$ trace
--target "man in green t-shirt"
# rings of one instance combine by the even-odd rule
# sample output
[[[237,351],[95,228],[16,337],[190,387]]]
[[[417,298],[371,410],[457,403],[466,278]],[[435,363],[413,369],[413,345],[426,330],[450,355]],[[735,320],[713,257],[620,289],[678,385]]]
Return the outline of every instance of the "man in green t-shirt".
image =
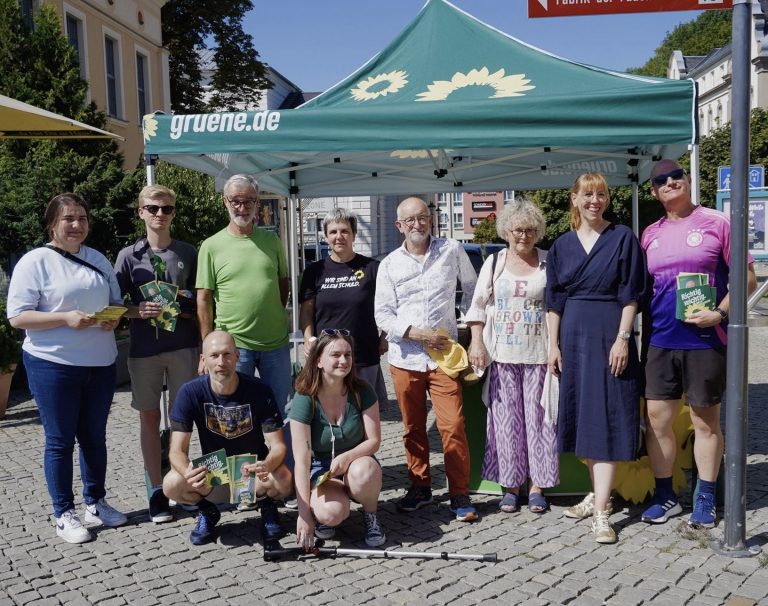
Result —
[[[285,254],[278,238],[273,233],[254,227],[254,221],[259,205],[259,191],[257,181],[249,175],[239,174],[229,178],[223,187],[223,201],[230,219],[226,227],[203,242],[199,251],[196,283],[197,293],[197,310],[202,340],[215,328],[232,334],[240,354],[236,370],[252,377],[258,370],[258,376],[273,390],[282,418],[287,419],[286,406],[291,396],[291,367],[288,340],[288,318],[285,310],[289,291],[288,270]],[[286,432],[289,454],[287,462],[292,469],[292,461],[289,436]],[[215,322],[213,310],[215,302]],[[205,369],[199,368],[201,375]]]

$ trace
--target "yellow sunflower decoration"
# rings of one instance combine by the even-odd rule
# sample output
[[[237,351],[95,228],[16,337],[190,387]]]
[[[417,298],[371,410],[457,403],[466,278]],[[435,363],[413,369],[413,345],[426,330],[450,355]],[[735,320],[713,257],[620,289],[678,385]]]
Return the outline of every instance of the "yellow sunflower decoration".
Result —
[[[394,93],[398,91],[408,83],[407,76],[407,72],[400,70],[393,71],[372,76],[358,82],[356,86],[349,91],[352,98],[358,101],[368,101]]]
[[[145,143],[149,141],[150,138],[156,136],[157,133],[158,123],[156,119],[153,114],[146,114],[143,118],[143,138]]]
[[[468,73],[456,72],[450,80],[437,80],[428,85],[428,90],[418,94],[416,101],[443,101],[454,92],[460,89],[472,86],[486,86],[492,88],[495,92],[488,98],[500,98],[520,96],[524,95],[526,91],[536,88],[530,84],[530,79],[526,78],[524,74],[514,74],[506,75],[503,67],[492,74],[486,66],[479,69],[472,69]]]
[[[614,488],[622,498],[636,504],[641,503],[653,494],[655,482],[649,458],[647,454],[639,459],[632,461],[618,463],[614,484]],[[673,489],[679,494],[680,490],[688,486],[684,470],[693,468],[693,446],[692,437],[693,429],[690,419],[690,414],[688,406],[684,404],[674,422],[673,429],[677,444],[677,453],[673,470]]]
[[[361,280],[365,277],[365,273],[363,269],[359,269],[354,272],[354,276],[357,280]]]

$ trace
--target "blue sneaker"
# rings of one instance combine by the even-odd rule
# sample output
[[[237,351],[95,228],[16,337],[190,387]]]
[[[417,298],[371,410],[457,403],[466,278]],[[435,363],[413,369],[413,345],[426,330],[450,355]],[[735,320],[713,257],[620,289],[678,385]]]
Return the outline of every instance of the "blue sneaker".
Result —
[[[694,527],[713,528],[715,525],[716,513],[715,500],[714,495],[699,493],[688,521],[689,526]]]
[[[670,518],[682,513],[682,507],[674,494],[663,496],[658,494],[654,494],[651,505],[642,513],[641,518],[642,522],[658,524],[665,523]]]
[[[221,515],[216,505],[204,500],[197,504],[199,508],[195,527],[190,534],[190,542],[194,545],[204,545],[214,540],[215,536],[215,525],[219,522]]]
[[[450,508],[452,512],[456,514],[456,521],[469,522],[474,521],[479,519],[479,515],[476,509],[472,504],[468,495],[455,495],[450,498]]]
[[[261,503],[260,507],[264,538],[266,540],[275,540],[280,538],[282,531],[279,519],[279,515],[276,503],[272,498],[266,498]]]

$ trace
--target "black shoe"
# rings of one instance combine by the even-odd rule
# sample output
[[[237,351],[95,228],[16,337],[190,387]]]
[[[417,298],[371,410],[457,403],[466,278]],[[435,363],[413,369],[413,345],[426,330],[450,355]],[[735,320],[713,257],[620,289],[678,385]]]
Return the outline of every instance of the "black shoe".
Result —
[[[169,522],[173,520],[173,515],[170,509],[169,499],[163,493],[162,489],[157,489],[152,495],[149,501],[149,517],[152,522],[159,523]]]
[[[272,498],[267,498],[262,501],[260,506],[263,529],[264,540],[276,540],[280,538],[282,530],[280,525],[278,509],[276,504]]]
[[[216,505],[204,499],[198,503],[199,509],[195,527],[190,534],[190,540],[193,545],[204,545],[215,539],[215,525],[219,522],[221,515]]]
[[[433,502],[431,488],[421,486],[411,486],[404,497],[397,502],[397,506],[400,510],[408,512],[415,511],[423,506]]]

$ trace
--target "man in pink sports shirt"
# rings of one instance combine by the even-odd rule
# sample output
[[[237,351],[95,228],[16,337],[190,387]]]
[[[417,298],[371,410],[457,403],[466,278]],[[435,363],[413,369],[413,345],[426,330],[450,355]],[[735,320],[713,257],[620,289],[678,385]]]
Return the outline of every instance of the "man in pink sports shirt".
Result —
[[[689,521],[690,526],[713,527],[715,523],[715,487],[723,450],[723,437],[720,425],[720,407],[725,388],[727,328],[729,305],[730,227],[729,218],[721,212],[694,204],[691,198],[690,177],[675,160],[660,160],[651,171],[651,192],[664,208],[665,216],[644,231],[641,242],[654,283],[650,307],[650,343],[646,361],[647,447],[656,480],[655,492],[651,505],[642,515],[642,521],[661,524],[683,511],[672,487],[672,472],[677,449],[672,427],[682,404],[681,397],[685,394],[695,432],[694,455],[699,475],[699,489]],[[683,320],[675,319],[677,278],[680,273],[706,274],[716,291],[715,309],[692,312]],[[751,293],[757,286],[752,260],[749,256],[748,289]]]

